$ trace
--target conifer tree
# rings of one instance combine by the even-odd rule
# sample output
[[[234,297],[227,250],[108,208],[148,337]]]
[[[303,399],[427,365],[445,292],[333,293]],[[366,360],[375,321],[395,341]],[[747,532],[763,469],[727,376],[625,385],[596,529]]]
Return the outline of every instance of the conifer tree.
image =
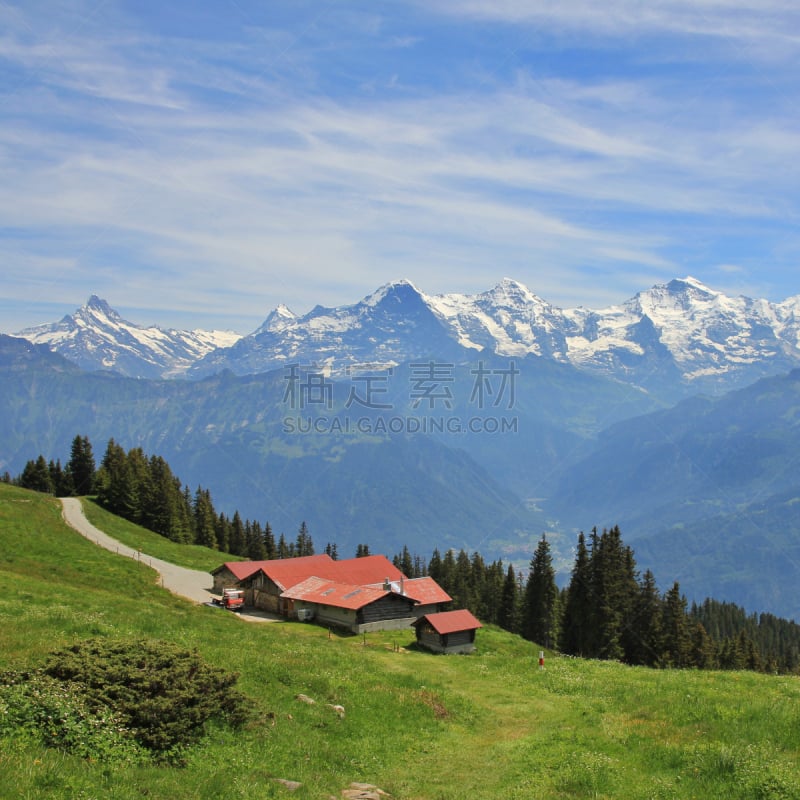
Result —
[[[414,569],[412,557],[408,547],[404,544],[401,554],[396,554],[393,558],[393,565],[402,572],[405,577],[412,578]]]
[[[470,558],[464,549],[461,549],[455,558],[452,573],[452,590],[447,590],[454,600],[453,606],[457,608],[461,607],[469,609],[475,608],[475,592],[472,577],[472,570]]]
[[[356,550],[355,558],[359,558],[366,557],[370,555],[370,547],[366,544],[358,544]]]
[[[702,623],[696,622],[693,630],[691,634],[691,646],[689,660],[691,665],[699,669],[713,669],[715,666],[715,650],[713,642],[711,638],[706,631]]]
[[[550,648],[556,647],[558,639],[558,592],[549,544],[543,534],[531,561],[528,581],[526,586],[523,609],[522,634],[524,638]]]
[[[584,533],[579,532],[575,561],[566,594],[565,605],[562,622],[562,648],[565,653],[580,656],[587,656],[593,653],[592,636],[594,621],[594,614],[592,592],[593,581],[589,552],[586,545]]]
[[[140,508],[139,516],[142,525],[176,542],[185,543],[195,541],[208,547],[217,547],[216,526],[217,522],[209,492],[198,487],[194,509],[194,524],[190,523],[184,511],[184,499],[179,481],[173,474],[166,461],[161,456],[152,456],[147,462],[142,451],[136,448],[129,455],[132,462],[131,473],[141,475],[137,481]],[[143,476],[141,464],[147,464],[147,474]]]
[[[87,436],[75,436],[72,443],[70,459],[67,466],[72,478],[73,485],[76,495],[88,495],[94,492],[94,478],[96,467],[91,444]]]
[[[234,513],[231,523],[231,528],[229,542],[230,552],[235,555],[244,556],[247,552],[247,545],[244,525],[237,509]]]
[[[427,565],[423,557],[416,554],[414,556],[414,572],[413,577],[423,577],[428,574],[427,569]]]
[[[36,460],[28,460],[19,479],[19,485],[24,488],[39,492],[53,494],[54,489],[49,468],[44,456],[40,454]]]
[[[654,666],[658,664],[664,649],[662,630],[663,602],[657,587],[654,575],[650,570],[646,570],[642,578],[634,607],[633,616],[630,627],[633,634],[631,648],[627,654],[627,659],[630,663],[649,666]]]
[[[263,536],[265,559],[270,560],[277,558],[277,548],[273,532],[270,524],[268,520],[264,525]]]
[[[624,659],[626,655],[626,646],[630,646],[630,632],[627,628],[638,589],[632,552],[623,546],[619,529],[617,525],[610,530],[606,530],[598,537],[595,528],[592,532],[591,564],[592,568],[592,590],[595,618],[593,633],[596,639],[592,647],[592,655],[606,659]]]
[[[151,505],[158,491],[154,483],[154,478],[160,481],[160,465],[155,465],[141,447],[130,448],[127,454],[127,479],[130,485],[130,495],[133,507],[133,513],[130,519],[154,531],[154,521],[157,517],[163,522],[168,516],[164,517],[157,501],[155,505]],[[189,542],[193,540],[193,522],[188,529]],[[189,509],[192,510],[192,503],[190,498]]]
[[[483,579],[478,588],[478,611],[475,615],[480,619],[493,624],[498,624],[503,597],[504,580],[505,576],[501,560],[492,562],[487,568],[484,564]],[[473,557],[473,568],[476,563]]]
[[[216,537],[219,549],[223,552],[230,552],[230,540],[231,524],[224,513],[220,513],[217,517],[217,522],[215,528]]]
[[[497,624],[502,628],[511,632],[518,632],[518,591],[517,580],[513,564],[509,564],[505,578],[503,583],[501,601],[498,611]]]
[[[338,560],[338,548],[336,543],[327,542],[324,552],[334,561]]]
[[[260,561],[266,559],[266,551],[264,541],[263,531],[259,522],[255,521],[249,522],[246,527],[247,550],[248,559]]]
[[[681,595],[679,585],[676,581],[664,597],[663,616],[663,661],[666,666],[681,668],[689,665],[692,641],[689,628],[686,599]]]
[[[217,544],[215,526],[215,514],[209,492],[198,486],[195,494],[193,511],[194,523],[194,542],[199,545],[217,550]]]
[[[444,588],[445,588],[442,580],[442,574],[443,570],[442,565],[442,559],[438,548],[435,548],[428,562],[428,575]]]
[[[303,521],[299,529],[295,546],[295,556],[307,556],[314,555],[315,553],[313,541],[310,535],[305,521]]]
[[[68,469],[63,469],[59,458],[54,463],[51,459],[48,463],[48,468],[54,492],[57,497],[67,497],[74,495],[74,488],[71,475]]]

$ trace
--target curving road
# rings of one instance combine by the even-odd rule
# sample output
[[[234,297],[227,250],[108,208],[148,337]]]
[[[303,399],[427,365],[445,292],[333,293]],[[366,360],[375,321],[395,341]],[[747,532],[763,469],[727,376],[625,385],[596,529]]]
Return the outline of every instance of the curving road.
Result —
[[[67,524],[88,539],[105,548],[120,555],[136,559],[156,570],[161,577],[162,586],[177,595],[198,603],[208,603],[212,598],[211,586],[213,581],[209,573],[182,567],[142,553],[127,546],[112,538],[91,524],[84,514],[80,499],[76,498],[61,498],[64,519]]]

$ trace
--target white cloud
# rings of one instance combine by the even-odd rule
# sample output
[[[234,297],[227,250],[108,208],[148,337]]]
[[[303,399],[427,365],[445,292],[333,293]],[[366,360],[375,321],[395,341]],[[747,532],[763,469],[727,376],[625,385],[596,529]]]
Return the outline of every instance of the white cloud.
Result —
[[[179,38],[139,23],[112,27],[104,38],[91,25],[64,36],[62,24],[39,34],[16,17],[0,44],[0,60],[11,72],[0,113],[0,216],[9,230],[0,253],[7,265],[6,291],[21,297],[57,263],[70,265],[54,294],[76,286],[76,302],[119,285],[127,305],[148,307],[156,282],[161,305],[187,311],[230,302],[232,319],[248,319],[253,328],[271,306],[285,300],[299,311],[315,302],[349,302],[391,277],[408,276],[429,292],[485,288],[510,273],[553,302],[624,299],[644,275],[656,280],[682,273],[687,240],[724,242],[729,230],[788,227],[797,218],[797,91],[764,67],[745,76],[714,72],[698,82],[666,69],[585,74],[560,61],[545,74],[526,57],[500,52],[508,66],[472,81],[483,65],[468,52],[454,61],[444,85],[426,81],[422,67],[433,38],[452,35],[419,16],[407,30],[395,20],[370,16],[341,36],[332,28],[337,54],[326,53],[313,18],[291,30],[247,18],[238,39]],[[772,37],[793,44],[777,20],[794,9],[771,1],[762,19],[741,3],[663,3],[647,6],[617,0],[607,8],[587,3],[474,2],[459,6],[468,17],[516,22],[545,30],[588,30],[596,21],[605,35],[701,32],[711,26],[748,44]],[[351,44],[359,35],[392,57],[374,65]],[[711,252],[708,264],[751,262],[733,253]],[[455,5],[439,0],[439,12],[454,13]],[[325,67],[340,71],[336,82]]]

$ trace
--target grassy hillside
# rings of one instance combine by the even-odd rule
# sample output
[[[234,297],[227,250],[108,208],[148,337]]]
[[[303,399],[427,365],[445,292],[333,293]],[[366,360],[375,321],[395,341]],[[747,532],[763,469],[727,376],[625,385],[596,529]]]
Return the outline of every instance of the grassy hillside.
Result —
[[[537,669],[538,648],[499,630],[479,630],[476,656],[434,656],[413,650],[411,634],[389,633],[358,637],[331,636],[324,629],[297,623],[250,624],[220,610],[193,606],[158,588],[149,569],[96,547],[63,525],[57,501],[0,484],[0,669],[34,664],[52,649],[80,639],[106,634],[156,637],[197,649],[208,662],[241,672],[239,686],[252,700],[256,721],[239,734],[217,729],[191,754],[187,767],[110,767],[80,760],[17,738],[0,742],[0,797],[5,798],[253,798],[324,798],[336,796],[354,780],[377,784],[396,798],[683,798],[797,798],[800,792],[800,680],[743,673],[662,672],[549,656],[544,672]],[[273,778],[299,780],[304,786],[292,793]],[[294,699],[301,691],[320,701],[311,707]],[[343,704],[347,715],[341,720],[325,703]]]

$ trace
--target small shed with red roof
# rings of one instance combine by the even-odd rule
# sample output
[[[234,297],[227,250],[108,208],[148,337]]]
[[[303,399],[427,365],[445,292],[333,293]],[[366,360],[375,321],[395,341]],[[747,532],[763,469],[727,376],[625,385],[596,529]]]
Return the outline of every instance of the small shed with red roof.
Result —
[[[442,653],[470,653],[475,651],[475,631],[483,626],[470,611],[463,609],[423,615],[413,623],[416,629],[416,638],[418,644],[432,651]]]

